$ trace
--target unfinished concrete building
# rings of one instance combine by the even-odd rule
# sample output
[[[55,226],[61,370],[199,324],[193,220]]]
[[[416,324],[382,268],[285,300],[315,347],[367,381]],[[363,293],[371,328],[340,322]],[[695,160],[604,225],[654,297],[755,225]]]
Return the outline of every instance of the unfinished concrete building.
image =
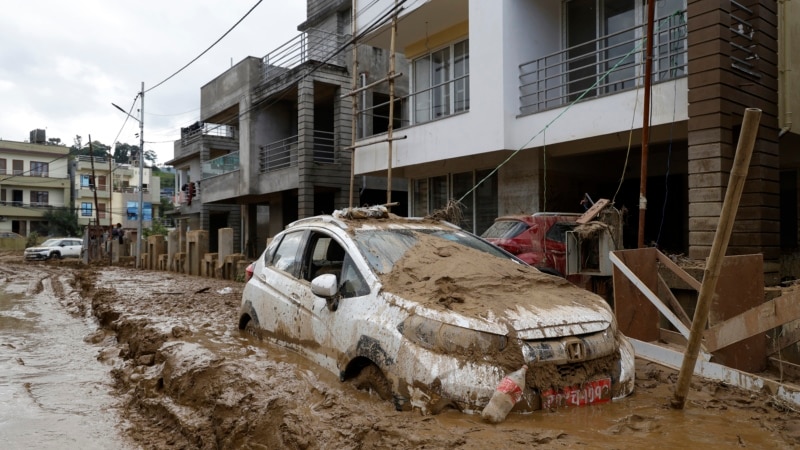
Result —
[[[307,20],[298,27],[301,34],[260,58],[248,57],[201,88],[201,121],[181,131],[182,140],[175,142],[175,158],[167,163],[176,167],[176,188],[180,191],[176,216],[182,229],[204,229],[210,232],[210,251],[215,251],[214,237],[218,228],[233,227],[236,250],[253,257],[264,248],[267,239],[293,220],[332,211],[349,205],[352,129],[352,58],[349,42],[351,30],[351,5],[349,1],[311,0],[307,2]],[[364,52],[365,65],[387,60],[375,54]]]

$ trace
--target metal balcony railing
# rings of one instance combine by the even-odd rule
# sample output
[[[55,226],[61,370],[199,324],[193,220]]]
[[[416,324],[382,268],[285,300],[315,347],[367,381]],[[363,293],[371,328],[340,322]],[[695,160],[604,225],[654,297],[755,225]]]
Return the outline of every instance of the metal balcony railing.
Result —
[[[576,100],[583,94],[584,98],[608,95],[633,89],[643,84],[643,61],[645,57],[645,47],[641,44],[646,34],[646,25],[642,24],[580,44],[520,65],[520,115],[529,114],[566,105]],[[656,20],[654,29],[653,50],[653,83],[661,82],[687,75],[687,34],[686,11],[682,11]]]
[[[321,131],[314,130],[313,153],[314,162],[325,163],[331,163],[335,162],[335,154],[336,144],[335,133],[331,132]]]
[[[185,146],[203,136],[212,136],[224,138],[236,139],[238,136],[236,127],[229,125],[200,122],[196,122],[188,127],[181,128],[181,144]]]
[[[731,67],[748,75],[755,78],[761,78],[761,74],[756,65],[759,58],[758,54],[753,50],[756,46],[754,43],[755,30],[751,22],[754,15],[752,10],[736,1],[731,0],[730,24],[731,38],[729,42],[731,46]]]
[[[264,173],[275,170],[297,165],[297,155],[299,135],[295,135],[290,137],[261,146],[259,154],[259,169],[260,173]],[[334,132],[314,130],[312,147],[313,151],[313,162],[320,163],[333,163],[336,159],[336,154],[337,140]]]
[[[239,152],[237,151],[213,159],[202,163],[202,179],[209,178],[227,173],[233,172],[239,170]]]
[[[298,137],[299,136],[295,135],[288,138],[273,142],[260,147],[259,160],[259,172],[263,173],[296,165],[296,153]]]
[[[308,61],[314,61],[343,66],[345,65],[345,52],[336,53],[347,40],[347,36],[316,29],[311,29],[302,33],[271,52],[262,58],[264,70],[262,79],[262,83],[266,83],[279,76],[299,66]]]

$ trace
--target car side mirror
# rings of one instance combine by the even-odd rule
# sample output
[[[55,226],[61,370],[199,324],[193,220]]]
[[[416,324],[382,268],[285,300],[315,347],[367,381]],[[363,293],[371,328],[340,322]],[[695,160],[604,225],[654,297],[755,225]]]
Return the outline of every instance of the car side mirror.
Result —
[[[314,278],[311,282],[312,293],[317,296],[325,298],[327,306],[331,311],[337,311],[339,298],[338,295],[338,281],[336,275],[332,274],[324,274]]]

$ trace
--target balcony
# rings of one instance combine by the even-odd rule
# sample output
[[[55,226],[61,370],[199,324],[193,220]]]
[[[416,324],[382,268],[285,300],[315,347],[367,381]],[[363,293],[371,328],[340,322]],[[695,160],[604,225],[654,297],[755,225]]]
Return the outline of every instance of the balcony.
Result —
[[[202,179],[210,178],[239,170],[239,152],[237,151],[213,159],[203,163],[202,166]]]
[[[229,125],[201,122],[197,122],[187,127],[181,128],[181,140],[175,146],[175,159],[186,157],[195,154],[199,154],[202,144],[207,141],[210,144],[219,147],[225,147],[238,148],[238,131],[237,127]]]
[[[309,29],[274,50],[262,58],[264,69],[261,82],[262,85],[272,82],[280,77],[289,78],[284,81],[291,81],[295,78],[291,76],[292,70],[310,61],[341,66],[346,66],[345,52],[336,52],[347,42],[348,36],[315,29]]]
[[[520,116],[563,106],[581,99],[609,95],[637,88],[643,85],[643,63],[645,56],[645,45],[646,25],[642,24],[586,42],[520,65]],[[657,20],[654,27],[653,66],[652,83],[663,82],[687,75],[687,33],[686,10]]]
[[[259,158],[259,172],[264,173],[297,165],[298,135],[292,136],[260,147]],[[313,162],[318,163],[335,163],[336,138],[334,133],[325,131],[315,130],[313,137]]]

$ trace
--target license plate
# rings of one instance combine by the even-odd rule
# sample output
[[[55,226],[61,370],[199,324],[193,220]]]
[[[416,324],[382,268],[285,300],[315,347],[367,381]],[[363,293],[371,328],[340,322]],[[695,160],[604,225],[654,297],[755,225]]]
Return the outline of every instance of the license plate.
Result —
[[[604,378],[585,383],[579,386],[566,387],[559,390],[551,389],[542,392],[541,396],[543,409],[551,409],[569,406],[580,406],[607,402],[611,400],[611,378]]]

